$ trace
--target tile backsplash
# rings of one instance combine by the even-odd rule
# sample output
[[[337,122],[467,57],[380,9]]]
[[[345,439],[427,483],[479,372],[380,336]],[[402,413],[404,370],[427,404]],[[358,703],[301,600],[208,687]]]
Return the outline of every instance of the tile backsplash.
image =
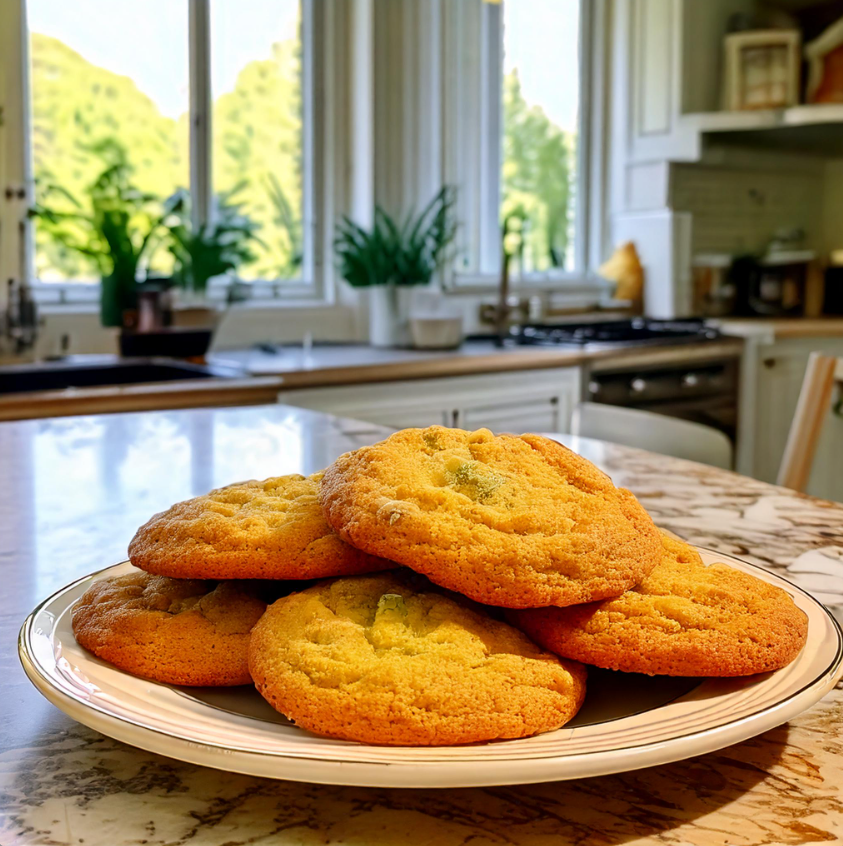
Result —
[[[734,253],[750,252],[762,249],[777,230],[800,228],[806,232],[806,248],[823,249],[823,211],[824,171],[820,168],[791,168],[784,162],[779,167],[751,170],[705,165],[676,165],[671,178],[672,206],[675,210],[692,212],[693,217],[692,240],[692,254],[719,252]]]

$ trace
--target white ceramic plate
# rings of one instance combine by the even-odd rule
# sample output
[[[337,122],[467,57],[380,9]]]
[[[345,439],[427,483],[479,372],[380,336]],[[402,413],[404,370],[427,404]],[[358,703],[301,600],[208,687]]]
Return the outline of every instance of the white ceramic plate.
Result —
[[[322,738],[297,728],[273,711],[251,687],[218,690],[177,688],[137,679],[93,657],[78,646],[70,629],[70,608],[93,581],[133,571],[127,561],[72,583],[45,601],[26,620],[21,631],[19,649],[25,672],[44,696],[72,718],[105,734],[138,747],[192,763],[264,777],[332,784],[402,787],[456,787],[527,783],[600,775],[670,762],[709,752],[746,739],[787,721],[822,698],[843,674],[843,636],[837,623],[820,603],[794,585],[766,571],[727,556],[699,550],[707,564],[720,560],[785,589],[809,617],[808,643],[798,658],[781,671],[750,678],[700,680],[656,678],[591,669],[586,703],[576,719],[558,731],[524,739],[456,747],[421,748],[372,746]]]

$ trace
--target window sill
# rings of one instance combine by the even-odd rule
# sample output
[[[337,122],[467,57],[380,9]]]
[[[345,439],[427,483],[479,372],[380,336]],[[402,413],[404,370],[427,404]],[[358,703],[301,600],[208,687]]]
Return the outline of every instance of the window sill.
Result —
[[[292,298],[288,299],[280,298],[251,298],[233,304],[227,307],[223,306],[222,311],[230,309],[248,310],[285,309],[339,309],[344,307],[336,303],[323,299]]]
[[[510,280],[510,294],[514,295],[520,292],[579,295],[584,294],[602,295],[611,291],[614,286],[592,275],[584,274],[550,274],[540,273]],[[452,276],[443,291],[449,295],[497,293],[500,288],[500,275],[477,273],[478,274],[457,273]]]
[[[228,305],[219,302],[209,301],[206,307],[213,308],[222,313],[230,310],[253,311],[279,310],[330,309],[343,309],[343,306],[325,300],[289,299],[274,298],[270,299],[259,299],[255,298]],[[42,316],[99,314],[99,302],[79,302],[77,303],[50,303],[38,304],[38,313]],[[197,304],[176,305],[176,311],[198,307]]]
[[[45,303],[38,303],[36,300],[36,305],[39,316],[48,316],[78,314],[82,315],[91,314],[99,314],[100,307],[98,302],[58,303],[53,302]]]

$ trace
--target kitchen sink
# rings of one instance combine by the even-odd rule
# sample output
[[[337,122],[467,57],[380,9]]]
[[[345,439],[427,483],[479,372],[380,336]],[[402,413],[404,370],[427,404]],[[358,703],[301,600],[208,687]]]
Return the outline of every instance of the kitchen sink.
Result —
[[[109,356],[78,356],[56,361],[0,367],[0,395],[8,394],[96,387],[119,386],[214,378],[235,378],[243,374],[235,369],[160,358],[125,359]]]

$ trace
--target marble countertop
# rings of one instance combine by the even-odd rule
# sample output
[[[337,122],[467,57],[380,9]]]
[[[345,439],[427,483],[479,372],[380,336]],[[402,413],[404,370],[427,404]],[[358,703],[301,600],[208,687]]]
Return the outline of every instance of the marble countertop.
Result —
[[[840,688],[794,721],[741,744],[688,761],[614,776],[528,786],[438,791],[331,787],[258,779],[193,766],[131,748],[74,723],[40,697],[24,676],[16,655],[16,634],[25,615],[38,601],[71,580],[123,558],[128,541],[142,520],[173,502],[242,478],[318,470],[343,451],[381,438],[385,429],[279,405],[80,417],[0,424],[0,678],[0,842],[5,846],[126,846],[130,845],[244,846],[248,844],[390,846],[413,844],[664,844],[706,846],[814,843],[843,840],[843,692]],[[660,524],[697,544],[730,553],[783,573],[824,600],[843,621],[843,508],[723,471],[592,441],[570,438],[567,442],[635,492]]]

